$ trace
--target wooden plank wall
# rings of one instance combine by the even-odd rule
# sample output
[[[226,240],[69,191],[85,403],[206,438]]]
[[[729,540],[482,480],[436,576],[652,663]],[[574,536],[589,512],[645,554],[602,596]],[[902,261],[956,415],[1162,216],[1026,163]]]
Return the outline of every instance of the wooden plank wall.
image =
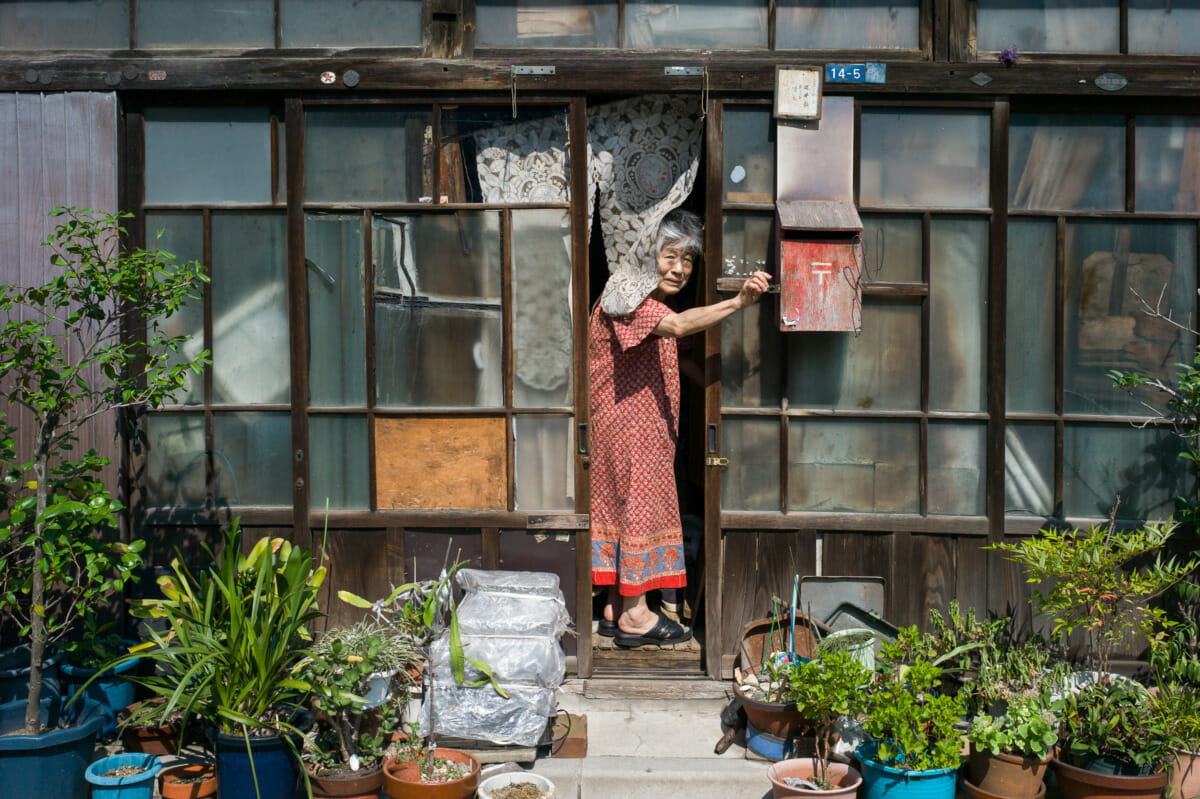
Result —
[[[115,93],[0,93],[0,284],[30,285],[45,281],[49,270],[49,261],[41,245],[54,226],[47,212],[60,205],[116,211],[118,182],[117,143],[117,101]],[[94,447],[115,463],[103,475],[116,494],[118,449],[113,417],[96,418],[80,435],[82,448]],[[5,408],[18,428],[18,455],[24,460],[31,456],[33,435],[26,420]]]

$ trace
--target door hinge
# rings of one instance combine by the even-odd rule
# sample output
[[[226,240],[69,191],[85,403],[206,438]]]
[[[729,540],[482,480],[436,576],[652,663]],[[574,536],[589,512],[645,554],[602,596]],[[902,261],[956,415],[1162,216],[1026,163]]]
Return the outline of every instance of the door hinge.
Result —
[[[710,466],[725,467],[729,465],[729,461],[728,458],[719,456],[706,456],[705,461],[705,465]]]

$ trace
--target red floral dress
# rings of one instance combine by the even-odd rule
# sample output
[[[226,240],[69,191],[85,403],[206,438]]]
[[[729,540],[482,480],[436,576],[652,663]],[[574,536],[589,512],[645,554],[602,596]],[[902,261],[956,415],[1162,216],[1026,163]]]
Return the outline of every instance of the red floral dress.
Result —
[[[654,299],[646,299],[630,316],[611,318],[597,306],[592,315],[589,330],[589,360],[591,395],[591,432],[590,501],[593,584],[604,586],[618,584],[621,596],[637,596],[653,589],[683,587],[686,583],[679,509],[674,474],[674,460],[681,403],[676,339],[654,335],[651,331],[672,310]]]

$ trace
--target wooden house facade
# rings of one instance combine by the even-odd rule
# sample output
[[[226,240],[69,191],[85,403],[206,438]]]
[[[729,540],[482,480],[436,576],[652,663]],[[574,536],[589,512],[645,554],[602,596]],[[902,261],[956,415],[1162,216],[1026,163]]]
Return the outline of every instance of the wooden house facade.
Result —
[[[353,617],[336,590],[379,596],[403,579],[435,576],[449,549],[477,567],[550,570],[560,575],[580,635],[566,643],[577,673],[729,674],[741,626],[790,596],[793,575],[871,575],[886,578],[886,619],[909,625],[952,599],[981,610],[1025,612],[1023,580],[988,545],[1056,524],[1105,519],[1119,496],[1121,519],[1161,518],[1196,487],[1171,431],[1106,377],[1113,369],[1169,378],[1197,344],[1189,332],[1144,312],[1143,301],[1186,326],[1197,310],[1197,234],[1200,227],[1200,11],[1188,5],[1132,0],[1055,4],[1032,0],[694,0],[690,2],[491,0],[85,0],[0,2],[0,281],[39,274],[46,210],[61,204],[113,206],[133,213],[133,239],[209,265],[211,285],[173,324],[213,361],[172,406],[140,418],[125,437],[98,426],[93,439],[118,463],[132,534],[146,538],[155,564],[195,548],[235,515],[254,535],[277,534],[327,550],[329,624]],[[715,302],[720,281],[775,262],[775,220],[781,162],[800,183],[823,166],[779,151],[774,107],[777,66],[819,67],[825,96],[851,98],[853,135],[843,142],[863,230],[858,333],[780,332],[772,296],[683,347],[703,379],[686,390],[677,477],[692,551],[690,596],[700,617],[695,649],[633,655],[593,649],[589,560],[587,319],[612,262],[612,180],[623,180],[658,201],[692,168],[681,203],[704,217],[706,253],[688,302]],[[604,152],[628,153],[636,138],[638,159],[623,159],[618,178],[603,178]],[[688,159],[636,136],[691,140]]]

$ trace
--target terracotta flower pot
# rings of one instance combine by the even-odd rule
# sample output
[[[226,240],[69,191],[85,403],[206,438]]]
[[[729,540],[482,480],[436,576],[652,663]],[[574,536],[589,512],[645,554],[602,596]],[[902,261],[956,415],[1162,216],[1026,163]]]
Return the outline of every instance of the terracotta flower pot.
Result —
[[[316,776],[309,772],[309,778],[313,797],[344,799],[378,799],[384,778],[382,768],[378,765],[373,769],[334,775]]]
[[[1169,769],[1169,779],[1172,790],[1169,795],[1170,799],[1192,799],[1200,795],[1200,751],[1194,751],[1190,752],[1176,749],[1174,760]]]
[[[862,782],[862,777],[858,771],[846,764],[832,761],[828,766],[829,780],[838,787],[828,790],[816,790],[792,787],[786,784],[783,778],[796,777],[811,780],[819,771],[819,764],[816,758],[792,758],[770,765],[766,771],[772,787],[773,799],[784,799],[788,797],[811,797],[823,799],[854,799]]]
[[[987,751],[979,751],[972,746],[968,762],[967,773],[970,783],[983,792],[1011,799],[1031,799],[1044,789],[1044,777],[1051,758],[1038,759],[1005,753],[994,755]]]
[[[1099,773],[1076,767],[1054,758],[1052,765],[1064,799],[1161,799],[1168,782],[1167,772],[1142,776],[1127,776]]]
[[[176,753],[180,738],[181,726],[179,721],[153,726],[131,726],[121,725],[121,741],[126,751],[146,753],[160,757]],[[143,702],[137,702],[122,711],[118,718],[119,722],[142,706]],[[166,701],[160,697],[149,701],[153,704],[161,704]]]
[[[964,777],[962,781],[963,792],[968,799],[1012,799],[1003,794],[992,793],[974,785],[970,780]],[[1029,799],[1044,799],[1046,791],[1046,786],[1044,782],[1038,784],[1037,793]]]
[[[207,763],[186,763],[167,768],[159,776],[159,788],[162,799],[201,799],[217,795],[217,783],[215,766]],[[202,781],[191,782],[197,777],[205,777]],[[186,778],[189,782],[178,782]]]
[[[386,761],[383,768],[384,788],[390,799],[469,799],[474,795],[478,785],[481,765],[477,758],[467,752],[446,748],[437,748],[436,757],[469,766],[469,773],[464,777],[450,782],[426,783],[421,780],[419,763],[412,761],[401,761],[398,756]]]

